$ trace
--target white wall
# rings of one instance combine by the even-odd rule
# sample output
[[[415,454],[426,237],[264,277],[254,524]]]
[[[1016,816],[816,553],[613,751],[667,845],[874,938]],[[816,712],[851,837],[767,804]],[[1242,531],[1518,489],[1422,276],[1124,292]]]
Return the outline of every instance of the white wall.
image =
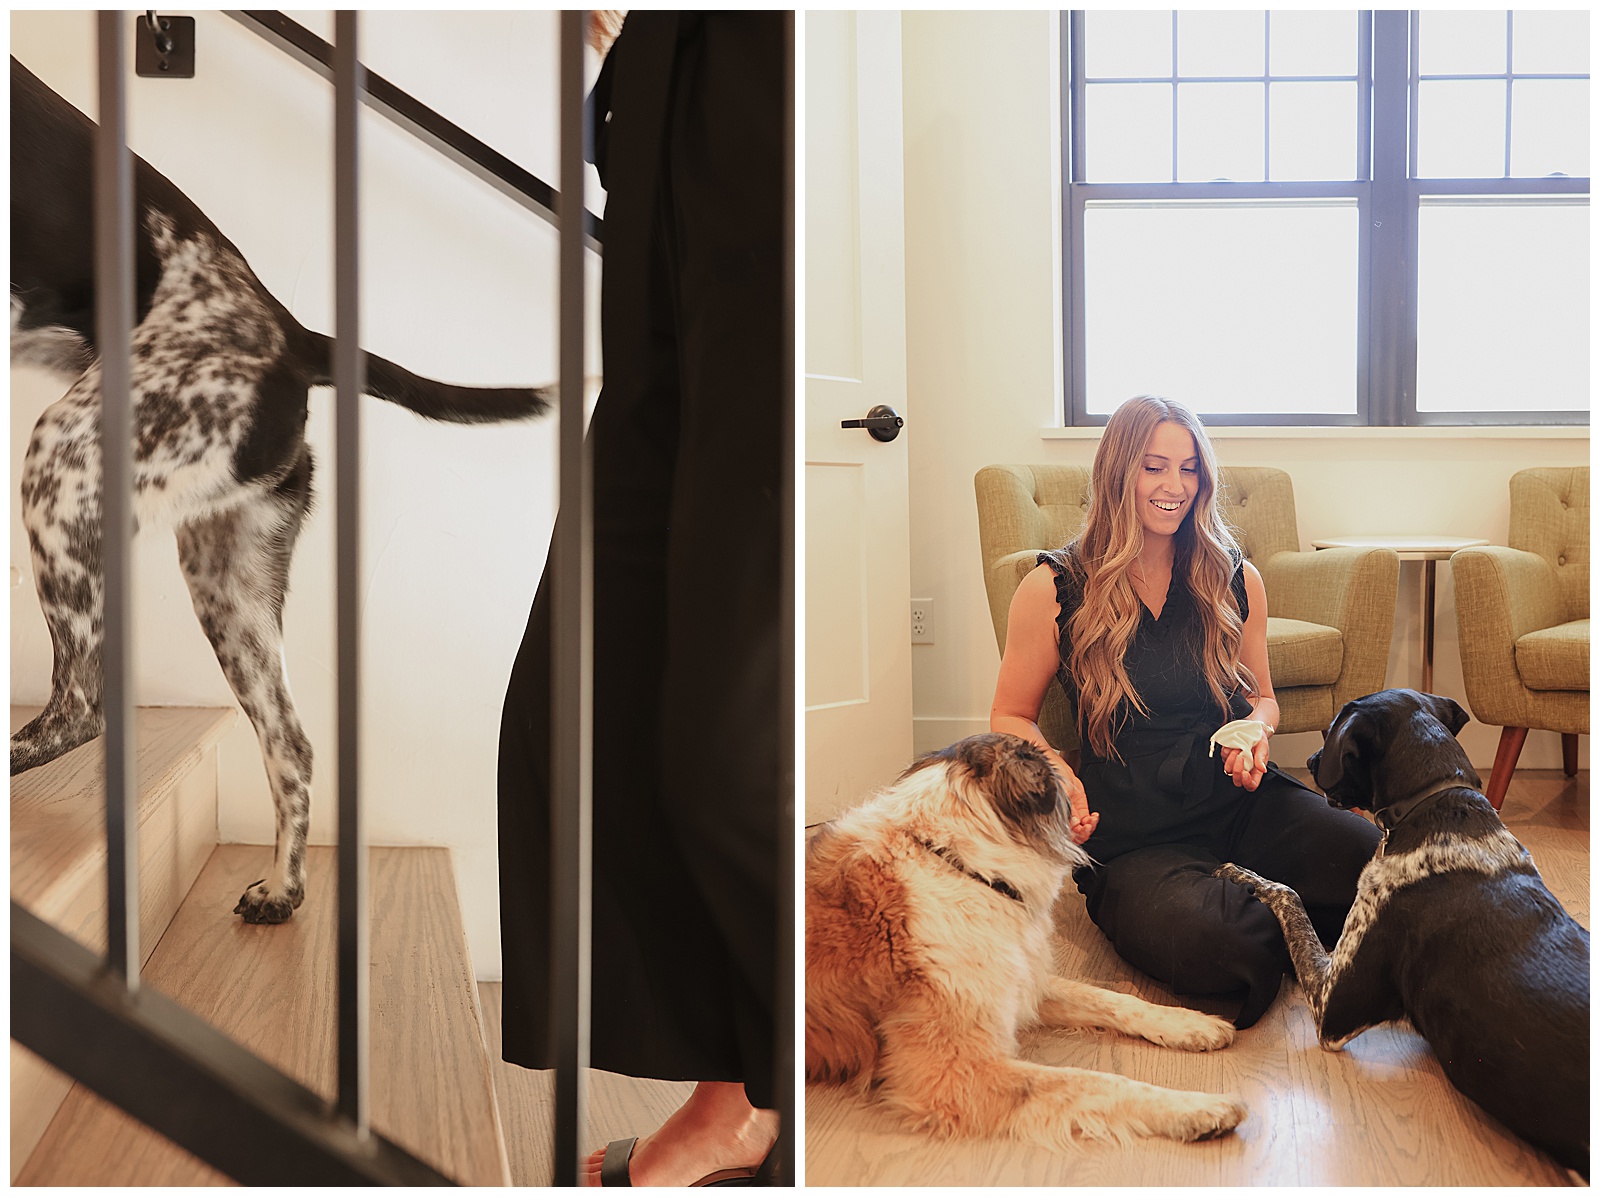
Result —
[[[904,15],[904,81],[908,410],[913,596],[935,600],[937,641],[913,649],[916,748],[923,751],[986,728],[999,656],[982,583],[972,477],[984,465],[1004,463],[1091,463],[1097,441],[1091,436],[1041,434],[1059,420],[1061,318],[1057,24],[1052,13],[915,12]],[[1589,458],[1587,428],[1574,432],[1360,430],[1292,434],[1245,430],[1213,434],[1221,464],[1278,466],[1293,476],[1302,548],[1323,535],[1427,532],[1506,541],[1509,476],[1527,466],[1585,464]],[[1420,565],[1404,564],[1388,682],[1420,684]],[[1439,566],[1434,690],[1464,701],[1449,567]],[[1460,736],[1475,764],[1487,774],[1499,732],[1473,723]],[[1558,767],[1559,736],[1534,731],[1520,760],[1523,767]],[[1275,740],[1276,759],[1298,766],[1320,741],[1309,732]]]
[[[373,399],[363,404],[363,786],[371,842],[451,846],[474,964],[481,979],[500,974],[494,764],[504,688],[547,550],[555,506],[554,423],[467,428],[433,424]],[[538,385],[556,378],[556,233],[546,222],[366,110],[362,122],[363,344],[421,374],[468,385]],[[224,15],[197,13],[198,77],[184,82],[130,78],[130,143],[193,198],[241,250],[265,285],[308,327],[332,333],[332,86]],[[555,14],[551,13],[369,13],[362,18],[362,54],[368,64],[549,182],[557,177]],[[296,552],[285,618],[287,668],[299,710],[317,752],[310,839],[333,842],[335,805],[331,390],[313,391],[308,434],[317,458],[319,500]],[[137,592],[138,702],[232,706],[232,695],[190,609],[170,530],[149,528],[139,536]],[[14,485],[32,422],[63,390],[55,380],[26,369],[11,375],[11,701],[42,702],[48,692],[51,649],[34,590]],[[87,13],[36,12],[11,15],[11,52],[46,82],[93,116],[93,28]],[[271,843],[271,801],[253,732],[243,717],[223,744],[220,831],[224,841]],[[331,40],[331,14],[292,14]]]

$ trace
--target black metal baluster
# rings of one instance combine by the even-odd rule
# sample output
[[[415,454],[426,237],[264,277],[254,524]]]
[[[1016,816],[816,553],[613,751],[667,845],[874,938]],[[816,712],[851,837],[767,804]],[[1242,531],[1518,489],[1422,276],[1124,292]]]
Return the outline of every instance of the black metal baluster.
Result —
[[[365,841],[359,790],[359,684],[360,398],[364,380],[364,361],[359,346],[358,121],[362,71],[357,52],[357,12],[341,9],[335,19],[335,319],[336,450],[335,463],[338,776],[338,1109],[364,1137],[369,1131],[368,991],[370,964]]]
[[[552,671],[552,906],[551,1017],[556,1066],[553,1184],[577,1185],[586,1103],[590,1036],[591,846],[592,795],[592,483],[584,420],[584,150],[588,143],[583,67],[585,11],[563,11],[560,28],[560,311],[559,354],[560,392],[560,516],[551,550],[554,569]]]
[[[103,690],[107,849],[107,956],[110,967],[135,991],[140,981],[136,785],[131,596],[132,484],[131,339],[134,316],[132,162],[126,143],[124,12],[100,11],[97,18],[99,123],[95,144],[96,331],[100,355],[103,548]]]
[[[777,980],[774,1033],[776,1095],[781,1119],[775,1182],[788,1186],[795,1185],[794,1018],[795,974],[794,864],[798,846],[795,836],[795,717],[796,701],[795,614],[796,563],[795,518],[796,433],[795,404],[795,31],[794,13],[784,13],[785,51],[783,225],[783,321],[780,394],[782,403],[781,540],[779,698],[777,710],[780,776],[777,887]]]

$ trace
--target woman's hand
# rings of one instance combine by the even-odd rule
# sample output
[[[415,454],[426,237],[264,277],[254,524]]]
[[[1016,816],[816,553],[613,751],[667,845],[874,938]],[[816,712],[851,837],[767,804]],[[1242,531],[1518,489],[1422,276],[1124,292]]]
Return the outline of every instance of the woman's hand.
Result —
[[[1280,723],[1280,710],[1273,693],[1266,642],[1267,598],[1259,572],[1251,562],[1245,561],[1242,566],[1249,611],[1243,631],[1238,660],[1250,670],[1255,680],[1257,693],[1251,704],[1250,717],[1274,729]],[[1268,737],[1263,737],[1250,749],[1223,749],[1223,763],[1235,785],[1253,791],[1258,787],[1268,762]]]
[[[1051,748],[1046,754],[1065,784],[1070,811],[1068,827],[1070,837],[1075,844],[1082,844],[1092,835],[1098,824],[1099,814],[1089,809],[1085,790],[1077,776],[1063,758]]]
[[[1069,834],[1074,844],[1082,844],[1088,840],[1097,827],[1100,815],[1089,810],[1082,786],[1074,779],[1074,790],[1069,792],[1069,803],[1072,809],[1072,814],[1069,820]]]
[[[1263,735],[1251,749],[1222,748],[1223,766],[1235,786],[1251,791],[1256,790],[1265,772],[1269,759],[1269,736]]]

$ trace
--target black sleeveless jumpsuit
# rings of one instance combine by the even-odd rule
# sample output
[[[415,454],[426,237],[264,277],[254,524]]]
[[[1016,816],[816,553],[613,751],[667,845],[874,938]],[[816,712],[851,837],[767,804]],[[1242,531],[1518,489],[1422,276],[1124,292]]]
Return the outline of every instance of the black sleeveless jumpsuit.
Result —
[[[782,713],[782,661],[794,652],[781,627],[784,409],[783,78],[788,49],[779,13],[633,10],[608,57],[595,93],[596,160],[608,189],[601,321],[606,378],[588,432],[593,454],[593,929],[592,1067],[636,1076],[701,1081],[741,1081],[757,1106],[776,1107],[774,1043],[791,1034],[778,992],[780,863],[793,847],[780,837],[783,746],[793,735]],[[555,1065],[549,1029],[550,873],[551,570],[546,568],[507,687],[499,757],[499,873],[504,971],[503,1058],[532,1069]]]
[[[1277,920],[1242,886],[1211,876],[1219,863],[1235,863],[1297,889],[1321,938],[1332,946],[1354,899],[1358,877],[1382,836],[1363,818],[1335,807],[1271,763],[1256,792],[1237,787],[1223,769],[1221,749],[1208,756],[1210,735],[1227,720],[1250,717],[1250,703],[1236,691],[1226,713],[1217,707],[1199,665],[1200,624],[1194,598],[1176,573],[1159,620],[1147,608],[1123,660],[1131,682],[1149,709],[1148,715],[1129,710],[1113,740],[1121,760],[1099,756],[1084,740],[1079,775],[1099,825],[1084,847],[1097,863],[1075,874],[1089,913],[1123,959],[1183,995],[1244,995],[1236,1026],[1250,1027],[1270,1005],[1291,962]],[[1081,603],[1083,590],[1065,550],[1038,556],[1055,573],[1061,665],[1056,677],[1077,710],[1078,691],[1065,663],[1069,655],[1068,619]],[[1241,619],[1249,615],[1241,562],[1231,580]]]

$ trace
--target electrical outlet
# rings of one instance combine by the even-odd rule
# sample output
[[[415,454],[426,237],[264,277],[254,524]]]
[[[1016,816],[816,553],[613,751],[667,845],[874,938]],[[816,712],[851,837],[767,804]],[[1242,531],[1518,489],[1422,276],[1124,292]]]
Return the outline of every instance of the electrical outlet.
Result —
[[[930,644],[934,642],[934,615],[933,600],[929,598],[915,599],[911,599],[911,639],[914,644]]]

